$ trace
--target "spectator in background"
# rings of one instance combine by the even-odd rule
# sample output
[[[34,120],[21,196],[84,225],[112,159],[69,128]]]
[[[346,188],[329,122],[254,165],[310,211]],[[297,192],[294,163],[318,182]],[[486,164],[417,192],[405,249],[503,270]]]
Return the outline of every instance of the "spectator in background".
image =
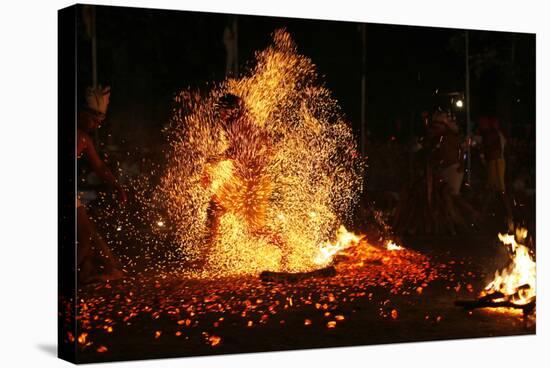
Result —
[[[464,174],[462,142],[458,132],[458,127],[455,120],[445,111],[437,111],[433,114],[432,123],[428,129],[428,140],[431,144],[432,153],[431,158],[432,166],[441,180],[443,180],[449,187],[451,194],[455,195],[459,195],[463,180]]]
[[[457,124],[447,111],[437,110],[432,116],[432,120],[427,126],[426,134],[422,147],[418,152],[424,164],[417,169],[424,174],[413,176],[413,180],[402,193],[395,212],[393,224],[396,233],[403,233],[416,234],[420,233],[431,234],[449,233],[454,235],[459,231],[468,231],[473,223],[477,222],[479,215],[472,207],[460,194],[464,173],[462,154],[463,148],[463,141],[459,134]]]
[[[505,174],[506,164],[504,154],[506,139],[499,125],[498,120],[494,117],[481,117],[479,120],[479,134],[482,139],[483,150],[481,154],[481,158],[487,169],[487,187],[492,191],[504,193],[506,192],[505,185]]]
[[[505,176],[506,164],[504,152],[505,152],[506,139],[498,121],[496,117],[483,116],[479,118],[479,126],[478,133],[481,137],[482,150],[481,157],[482,163],[486,166],[487,174],[487,182],[486,187],[492,193],[484,198],[483,209],[485,210],[495,194],[500,197],[504,206],[506,213],[506,220],[509,231],[513,230],[513,217],[511,205],[506,193]]]

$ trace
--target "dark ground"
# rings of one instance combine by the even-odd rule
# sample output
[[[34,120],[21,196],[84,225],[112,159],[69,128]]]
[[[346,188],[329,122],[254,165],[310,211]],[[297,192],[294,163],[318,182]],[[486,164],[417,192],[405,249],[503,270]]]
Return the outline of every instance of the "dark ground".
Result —
[[[534,318],[525,319],[518,313],[477,310],[470,313],[452,305],[456,299],[474,299],[496,270],[506,262],[506,256],[496,237],[479,234],[435,239],[405,238],[402,243],[408,250],[390,252],[380,248],[370,248],[360,265],[348,260],[338,266],[338,276],[328,279],[313,279],[292,284],[267,284],[254,277],[231,278],[219,280],[196,280],[173,276],[164,277],[145,275],[108,284],[91,285],[81,289],[79,305],[82,311],[79,319],[78,362],[87,362],[282,350],[496,336],[534,334],[536,327]],[[362,258],[356,254],[351,259]]]

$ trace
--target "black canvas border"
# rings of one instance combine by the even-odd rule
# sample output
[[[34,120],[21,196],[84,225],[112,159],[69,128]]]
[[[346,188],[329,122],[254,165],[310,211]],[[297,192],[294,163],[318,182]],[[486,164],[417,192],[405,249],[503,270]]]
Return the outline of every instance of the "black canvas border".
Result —
[[[76,363],[76,343],[77,336],[75,319],[76,315],[76,174],[76,82],[77,52],[76,33],[76,17],[78,6],[74,5],[58,11],[58,303],[58,357],[71,362]]]

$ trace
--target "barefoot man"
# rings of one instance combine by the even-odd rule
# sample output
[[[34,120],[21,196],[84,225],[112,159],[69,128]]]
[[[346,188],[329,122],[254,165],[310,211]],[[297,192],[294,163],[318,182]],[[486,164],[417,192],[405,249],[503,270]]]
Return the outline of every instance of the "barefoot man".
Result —
[[[209,188],[213,194],[208,209],[208,217],[210,232],[209,246],[215,243],[219,235],[219,229],[222,216],[227,213],[232,213],[242,220],[252,236],[264,238],[281,249],[282,253],[282,264],[285,268],[287,254],[284,240],[277,234],[270,230],[266,224],[266,217],[267,209],[272,190],[271,185],[271,180],[267,172],[267,166],[271,155],[270,142],[269,136],[251,121],[246,111],[242,101],[238,96],[227,93],[218,100],[219,117],[226,142],[226,149],[219,155],[210,158],[207,163],[203,175],[203,185]]]
[[[89,217],[85,207],[77,196],[77,259],[79,275],[79,280],[84,283],[112,280],[120,278],[123,274],[117,261],[108,246],[99,234],[94,223]],[[77,159],[86,158],[96,174],[118,192],[120,202],[125,203],[127,199],[125,192],[107,166],[101,159],[96,150],[90,133],[99,127],[105,118],[105,114],[109,100],[110,87],[88,89],[86,97],[87,105],[79,110],[77,122]]]

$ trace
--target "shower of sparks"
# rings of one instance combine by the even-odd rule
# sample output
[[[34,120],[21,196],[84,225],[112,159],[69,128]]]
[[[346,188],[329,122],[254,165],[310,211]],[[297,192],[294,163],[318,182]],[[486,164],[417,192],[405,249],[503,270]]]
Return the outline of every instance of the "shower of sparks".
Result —
[[[257,274],[264,270],[305,271],[319,267],[321,250],[334,236],[338,227],[348,219],[361,190],[364,164],[357,154],[354,136],[331,93],[318,78],[315,66],[310,59],[300,54],[287,31],[278,30],[273,33],[273,44],[256,54],[255,65],[241,78],[227,80],[215,86],[205,95],[186,90],[176,97],[177,108],[171,120],[169,135],[171,144],[165,170],[156,194],[156,201],[165,204],[182,258],[190,260],[206,257],[201,273],[206,276]],[[227,132],[217,115],[216,100],[225,93],[236,94],[244,102],[246,119],[252,125],[235,132]],[[219,233],[213,241],[208,223],[207,211],[212,195],[223,193],[228,211],[220,218]],[[242,141],[243,155],[258,164],[253,168],[242,166],[238,161],[225,158],[223,153],[232,134],[237,134],[237,139]],[[256,141],[260,135],[268,144],[268,148]],[[252,231],[250,222],[254,222],[261,231]],[[211,179],[208,186],[203,185],[205,174]],[[253,170],[253,174],[246,174],[246,170]]]

